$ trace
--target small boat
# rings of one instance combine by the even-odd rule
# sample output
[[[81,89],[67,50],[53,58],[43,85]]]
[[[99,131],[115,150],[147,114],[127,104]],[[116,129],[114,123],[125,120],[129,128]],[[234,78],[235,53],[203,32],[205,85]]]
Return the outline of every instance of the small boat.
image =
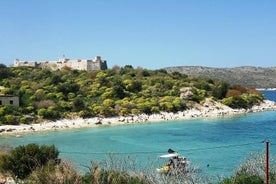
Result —
[[[173,153],[171,153],[159,156],[161,157],[159,158],[171,158],[179,156],[177,152]]]
[[[158,157],[164,159],[169,159],[169,161],[164,165],[156,169],[158,173],[167,174],[181,174],[189,172],[189,170],[188,168],[190,164],[190,161],[187,160],[186,157],[182,156],[180,156],[178,152],[174,151],[171,149],[169,149],[168,152],[168,154],[165,154]]]

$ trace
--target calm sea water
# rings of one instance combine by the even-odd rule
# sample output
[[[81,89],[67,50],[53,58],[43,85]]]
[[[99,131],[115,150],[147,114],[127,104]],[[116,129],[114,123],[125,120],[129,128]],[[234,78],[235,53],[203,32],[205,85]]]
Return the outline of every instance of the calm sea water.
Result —
[[[261,92],[265,95],[266,99],[267,99],[271,100],[276,101],[276,91],[263,91]]]
[[[8,144],[14,146],[31,143],[48,144],[52,144],[56,145],[60,152],[62,158],[72,160],[78,168],[85,169],[84,165],[88,166],[91,160],[97,161],[106,158],[106,153],[116,153],[123,157],[130,155],[141,161],[141,163],[147,164],[147,160],[149,159],[155,162],[159,154],[165,154],[169,148],[177,150],[188,158],[193,163],[200,166],[202,170],[213,175],[230,175],[250,152],[260,152],[264,151],[265,145],[263,141],[268,139],[271,141],[270,154],[276,154],[276,146],[274,146],[276,142],[276,111],[268,111],[266,112],[255,113],[230,117],[211,119],[200,119],[192,120],[163,122],[110,127],[104,127],[68,130],[61,131],[37,133],[26,135],[19,137],[12,136],[0,137],[0,144]],[[267,98],[276,101],[276,91],[263,91]]]

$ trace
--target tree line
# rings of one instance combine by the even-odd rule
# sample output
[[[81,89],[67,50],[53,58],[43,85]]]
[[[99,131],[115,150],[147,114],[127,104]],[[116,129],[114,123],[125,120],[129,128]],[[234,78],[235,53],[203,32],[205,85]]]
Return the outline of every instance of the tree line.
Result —
[[[161,69],[157,70],[151,70],[140,68],[134,69],[130,64],[123,67],[115,66],[113,68],[103,71],[86,71],[74,70],[66,66],[62,70],[54,71],[47,69],[36,69],[29,67],[10,67],[0,64],[0,86],[6,87],[0,91],[3,94],[15,95],[19,96],[20,102],[20,107],[8,106],[0,106],[0,124],[9,124],[34,123],[46,120],[54,120],[64,118],[81,117],[85,118],[98,116],[105,117],[130,115],[159,113],[163,111],[170,112],[182,111],[192,107],[196,103],[201,103],[208,97],[221,102],[233,108],[248,108],[262,101],[265,97],[260,93],[253,89],[248,89],[241,86],[233,85],[217,79],[191,77],[177,72],[169,73],[165,70]],[[190,86],[192,94],[184,98],[180,98],[181,88]]]

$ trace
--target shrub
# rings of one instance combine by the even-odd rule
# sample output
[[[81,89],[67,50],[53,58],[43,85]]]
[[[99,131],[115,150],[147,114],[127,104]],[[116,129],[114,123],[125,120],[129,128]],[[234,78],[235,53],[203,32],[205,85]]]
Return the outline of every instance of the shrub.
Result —
[[[232,108],[248,108],[249,106],[248,102],[243,98],[238,96],[239,97],[231,97],[225,98],[222,100],[220,101],[224,104]]]
[[[44,108],[42,108],[38,110],[38,115],[42,117],[42,118],[49,119],[56,119],[60,117],[60,115],[59,111],[55,110],[54,106],[53,108],[50,107],[46,109]]]
[[[263,184],[265,179],[264,172],[265,174],[265,154],[263,153],[250,153],[248,157],[245,158],[244,162],[240,165],[235,173],[230,178],[226,178],[219,182],[219,184]],[[275,183],[276,179],[275,176],[275,166],[272,165],[269,172],[269,179],[270,183]],[[273,159],[274,157],[270,158]]]
[[[6,125],[7,124],[14,125],[18,125],[18,124],[17,120],[15,116],[11,115],[7,114],[9,115],[6,115],[4,116],[5,120]]]
[[[219,182],[219,184],[263,184],[264,182],[263,178],[261,178],[261,177],[257,175],[241,174],[238,173],[236,174],[229,179],[229,178],[224,179],[223,181]]]
[[[40,168],[38,168],[27,178],[25,182],[28,183],[50,184],[81,184],[82,182],[81,183],[82,178],[80,174],[77,173],[74,167],[70,162],[65,161],[56,166],[54,162],[50,162]]]
[[[92,184],[100,184],[98,183],[107,184],[151,184],[152,182],[141,176],[132,176],[125,172],[121,172],[117,170],[111,169],[112,170],[100,169],[99,170],[98,165],[94,165],[93,170],[90,171],[92,172],[87,172],[83,177],[83,183]]]
[[[52,160],[56,160],[58,157],[59,153],[57,149],[56,149],[54,145],[50,146],[43,145],[41,146],[33,143],[25,146],[19,146],[12,150],[7,154],[3,155],[0,159],[1,159],[0,163],[1,163],[0,167],[2,171],[10,172],[14,177],[15,178],[23,179],[29,176],[34,170],[43,166]]]

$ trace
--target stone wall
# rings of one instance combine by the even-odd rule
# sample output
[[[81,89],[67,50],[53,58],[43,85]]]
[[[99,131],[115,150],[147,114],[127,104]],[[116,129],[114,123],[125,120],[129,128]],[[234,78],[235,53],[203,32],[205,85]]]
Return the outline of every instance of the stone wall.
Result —
[[[53,70],[60,70],[65,67],[72,68],[70,69],[83,70],[89,71],[98,70],[106,70],[107,68],[107,63],[104,59],[103,61],[100,56],[98,56],[93,59],[74,59],[62,58],[57,61],[22,61],[18,59],[14,60],[14,67],[18,67],[22,66],[38,68],[49,68]]]
[[[19,106],[19,98],[18,96],[8,95],[0,95],[0,106],[3,105]]]

